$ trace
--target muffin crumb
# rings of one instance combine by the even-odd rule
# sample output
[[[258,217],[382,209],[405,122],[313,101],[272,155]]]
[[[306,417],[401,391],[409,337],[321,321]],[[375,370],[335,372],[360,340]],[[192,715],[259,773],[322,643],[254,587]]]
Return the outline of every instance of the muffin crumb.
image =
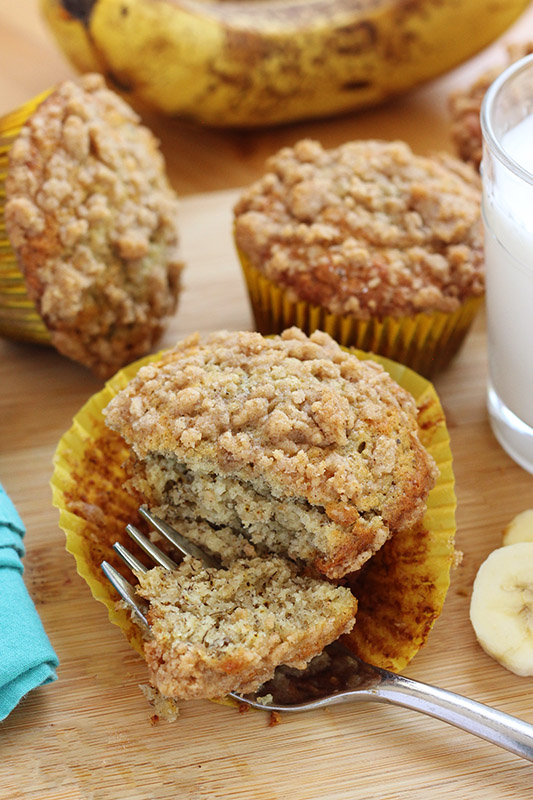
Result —
[[[328,644],[353,627],[358,602],[348,589],[297,574],[294,566],[279,558],[238,559],[227,570],[203,567],[199,561],[186,557],[176,570],[170,571],[158,567],[138,575],[138,593],[149,601],[148,619],[153,636],[145,642],[144,649],[152,683],[165,697],[190,698],[217,698],[232,692],[249,693],[272,677],[277,666],[284,664],[301,669]]]
[[[174,698],[165,697],[154,687],[149,684],[139,684],[139,687],[145,697],[153,708],[154,712],[150,717],[151,723],[155,725],[162,719],[168,722],[175,722],[179,716],[179,706]]]

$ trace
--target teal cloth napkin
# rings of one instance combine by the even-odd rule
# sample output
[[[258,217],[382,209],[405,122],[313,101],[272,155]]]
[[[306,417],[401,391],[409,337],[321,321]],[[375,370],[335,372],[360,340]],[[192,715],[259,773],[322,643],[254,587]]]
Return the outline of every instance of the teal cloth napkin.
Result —
[[[45,632],[35,607],[28,593],[23,580],[23,567],[21,559],[24,554],[23,538],[25,528],[13,504],[0,483],[0,721],[5,718],[25,694],[36,687],[56,679],[55,669],[58,665],[58,660]]]

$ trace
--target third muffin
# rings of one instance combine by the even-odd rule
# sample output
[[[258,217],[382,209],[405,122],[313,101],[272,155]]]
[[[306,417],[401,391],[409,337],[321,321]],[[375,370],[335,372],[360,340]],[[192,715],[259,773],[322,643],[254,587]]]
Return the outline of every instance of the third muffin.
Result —
[[[268,161],[266,174],[243,193],[235,207],[235,240],[242,264],[258,329],[263,333],[276,333],[295,323],[308,333],[320,327],[344,345],[351,345],[395,359],[429,376],[447,364],[460,346],[480,304],[484,289],[482,232],[479,177],[471,167],[446,154],[424,157],[415,155],[405,143],[367,140],[348,143],[327,151],[317,141],[302,140],[292,148],[284,148]]]

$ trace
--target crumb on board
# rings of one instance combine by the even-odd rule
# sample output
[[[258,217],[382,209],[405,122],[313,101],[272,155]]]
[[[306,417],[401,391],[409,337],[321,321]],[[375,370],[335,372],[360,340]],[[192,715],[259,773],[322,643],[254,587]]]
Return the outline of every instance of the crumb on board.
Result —
[[[153,708],[155,713],[150,716],[151,724],[155,725],[161,720],[172,722],[176,721],[179,715],[179,707],[177,701],[173,698],[169,698],[164,696],[155,688],[149,684],[139,684],[139,687],[145,697]]]

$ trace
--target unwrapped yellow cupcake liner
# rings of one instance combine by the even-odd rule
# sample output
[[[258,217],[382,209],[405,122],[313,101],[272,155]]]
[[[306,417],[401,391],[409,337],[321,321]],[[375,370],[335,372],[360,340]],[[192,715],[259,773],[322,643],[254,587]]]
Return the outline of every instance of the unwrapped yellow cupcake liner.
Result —
[[[456,503],[450,444],[442,408],[434,388],[428,381],[404,366],[375,355],[354,351],[359,358],[369,358],[381,364],[397,382],[414,396],[419,412],[420,439],[436,462],[440,472],[436,485],[429,494],[426,513],[422,523],[412,530],[393,536],[359,573],[355,573],[346,580],[360,601],[356,626],[345,642],[361,657],[379,666],[399,671],[405,667],[425,642],[433,624],[441,612],[450,580],[450,570],[454,560],[455,513]],[[142,633],[118,599],[115,591],[102,573],[100,565],[104,558],[131,581],[131,575],[111,546],[118,540],[135,553],[135,546],[123,529],[129,523],[144,526],[137,513],[138,502],[124,489],[125,471],[123,465],[130,452],[122,438],[105,426],[103,410],[114,396],[135,376],[141,366],[162,357],[161,353],[140,360],[119,371],[75,416],[72,427],[60,440],[55,455],[52,482],[53,502],[60,512],[59,524],[66,536],[66,548],[74,556],[78,572],[87,583],[94,597],[106,605],[110,620],[122,629],[131,645],[142,653]]]
[[[356,625],[345,638],[346,644],[365,661],[395,672],[403,670],[425,643],[434,624],[441,612],[450,583],[450,572],[458,557],[454,545],[456,529],[455,517],[456,503],[452,453],[444,413],[435,389],[429,381],[406,366],[382,357],[349,348],[361,359],[371,359],[380,363],[396,382],[414,397],[418,411],[419,439],[438,465],[439,476],[428,497],[426,512],[422,521],[412,528],[392,536],[361,570],[348,577],[348,584],[359,601]]]
[[[7,234],[5,220],[5,205],[6,201],[5,182],[9,165],[9,152],[23,126],[38,107],[50,94],[53,90],[49,89],[31,100],[18,109],[0,118],[0,336],[16,340],[45,344],[51,344],[50,334],[28,293],[24,276],[19,266],[18,261]]]
[[[245,254],[238,250],[257,329],[262,335],[278,334],[294,324],[308,334],[318,329],[326,332],[341,345],[375,353],[404,364],[421,374],[430,378],[447,365],[460,347],[473,321],[482,301],[482,297],[473,297],[466,300],[457,311],[451,313],[437,312],[398,317],[389,316],[366,320],[362,320],[350,315],[337,314],[303,300],[294,300],[286,289],[275,284],[252,265]]]

